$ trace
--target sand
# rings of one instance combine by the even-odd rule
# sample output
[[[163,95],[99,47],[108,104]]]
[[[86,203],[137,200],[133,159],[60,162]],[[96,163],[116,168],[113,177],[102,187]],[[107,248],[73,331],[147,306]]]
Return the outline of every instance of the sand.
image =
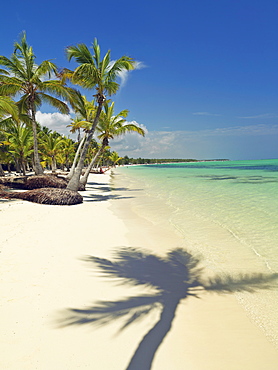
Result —
[[[85,203],[73,206],[56,206],[42,205],[21,201],[0,201],[1,301],[0,313],[1,321],[1,346],[0,369],[74,370],[78,369],[125,370],[140,341],[158,319],[159,312],[153,312],[137,323],[132,324],[124,331],[118,332],[120,325],[115,320],[104,326],[83,325],[59,327],[65,318],[67,308],[85,308],[100,300],[112,301],[142,292],[141,288],[114,284],[99,274],[92,264],[84,261],[84,256],[113,257],[113,252],[122,246],[143,248],[158,254],[163,254],[170,248],[179,247],[180,239],[170,231],[169,225],[161,225],[139,217],[129,206],[127,194],[116,190],[111,193],[109,189],[110,174],[91,175],[87,191],[82,193]],[[234,297],[204,294],[201,299],[191,298],[185,299],[179,306],[171,329],[155,355],[152,370],[223,370],[273,370],[278,368],[278,351],[259,328],[252,322]]]

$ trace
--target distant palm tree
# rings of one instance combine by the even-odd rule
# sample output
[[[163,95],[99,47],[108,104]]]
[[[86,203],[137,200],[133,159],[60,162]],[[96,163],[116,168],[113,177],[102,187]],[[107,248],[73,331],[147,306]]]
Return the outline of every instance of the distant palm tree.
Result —
[[[41,149],[44,156],[50,159],[52,172],[55,173],[57,169],[57,165],[56,158],[63,149],[64,142],[64,138],[60,135],[58,136],[53,133],[45,134],[42,132],[39,138],[39,145]]]
[[[26,173],[26,167],[27,161],[30,157],[33,152],[33,147],[32,132],[31,128],[27,127],[23,124],[17,124],[13,123],[15,124],[10,125],[9,130],[5,134],[7,140],[3,143],[8,146],[8,152],[19,162],[23,175],[27,174]]]
[[[71,46],[66,49],[67,55],[70,61],[73,57],[79,65],[73,72],[68,70],[64,70],[64,78],[69,78],[74,83],[88,89],[96,89],[96,94],[94,95],[97,107],[93,122],[87,136],[81,152],[78,164],[67,188],[73,190],[78,190],[80,177],[83,169],[86,154],[98,122],[103,105],[106,99],[106,95],[111,95],[116,93],[119,87],[119,85],[116,80],[122,70],[130,70],[134,69],[135,63],[133,59],[127,56],[123,56],[116,60],[112,61],[109,50],[104,56],[102,60],[101,57],[100,47],[96,38],[92,46],[93,50],[93,55],[85,44],[79,44],[76,46]]]
[[[171,328],[172,322],[175,316],[177,307],[182,300],[189,297],[198,297],[202,292],[207,291],[223,293],[232,293],[242,291],[254,292],[258,289],[269,289],[274,287],[273,281],[278,278],[278,274],[265,275],[261,274],[243,274],[238,277],[227,275],[223,277],[218,276],[206,280],[201,277],[200,259],[180,248],[168,252],[165,258],[133,248],[122,248],[116,253],[116,257],[113,261],[92,256],[85,259],[98,266],[104,275],[126,284],[150,287],[154,289],[154,294],[146,294],[115,301],[100,301],[94,306],[83,309],[67,309],[66,317],[62,321],[61,326],[73,325],[94,324],[104,325],[115,319],[125,319],[121,329],[125,328],[146,315],[152,310],[159,309],[161,313],[159,319],[152,329],[143,337],[126,370],[150,370],[153,359],[158,348]]]
[[[115,165],[122,159],[124,158],[120,157],[118,153],[114,151],[110,154],[109,158],[113,165],[113,166],[117,166]]]
[[[104,105],[104,109],[101,114],[99,120],[96,130],[98,133],[98,137],[101,141],[101,145],[98,151],[87,168],[85,173],[83,177],[81,178],[80,183],[84,186],[86,185],[90,172],[92,168],[96,163],[99,157],[103,152],[106,147],[109,146],[109,140],[114,138],[125,134],[129,132],[135,132],[143,136],[145,135],[145,131],[137,125],[132,123],[127,123],[126,118],[128,114],[128,110],[123,110],[115,115],[114,110],[114,101],[110,105],[106,102]]]
[[[35,115],[37,110],[43,102],[51,105],[58,109],[61,113],[68,114],[69,109],[66,103],[59,99],[62,98],[71,103],[74,95],[74,90],[64,86],[60,80],[50,79],[52,74],[57,75],[57,67],[53,62],[46,60],[38,65],[35,62],[35,55],[31,46],[29,46],[26,40],[26,35],[24,32],[19,42],[14,43],[15,50],[10,59],[4,56],[0,56],[0,64],[8,69],[6,70],[0,70],[0,95],[7,96],[13,96],[22,95],[18,104],[20,112],[27,112],[32,122],[34,154],[34,169],[36,174],[40,174],[44,172],[41,166],[38,152],[37,125]]]
[[[64,137],[63,136],[63,141],[62,145],[61,150],[57,155],[58,162],[63,165],[63,169],[65,166],[68,171],[70,167],[70,165],[74,160],[76,145],[75,147],[75,143],[72,139]]]

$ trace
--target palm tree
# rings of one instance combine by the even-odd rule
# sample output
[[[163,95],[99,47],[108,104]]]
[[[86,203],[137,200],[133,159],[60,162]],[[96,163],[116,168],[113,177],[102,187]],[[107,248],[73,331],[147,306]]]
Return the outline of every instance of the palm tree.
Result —
[[[98,151],[88,167],[83,177],[81,178],[80,183],[84,186],[86,185],[90,171],[97,161],[98,158],[103,152],[106,147],[109,146],[109,140],[114,138],[125,134],[129,132],[135,132],[143,136],[145,135],[144,130],[135,124],[131,123],[127,123],[125,119],[129,113],[128,110],[123,110],[115,116],[114,113],[114,101],[110,105],[106,102],[104,105],[104,110],[100,116],[98,125],[97,125],[96,129],[99,133],[98,137],[101,141],[101,145]]]
[[[115,81],[122,70],[131,70],[135,68],[135,64],[134,60],[126,56],[121,57],[115,61],[111,61],[110,52],[109,50],[101,60],[101,56],[100,47],[96,38],[92,46],[93,50],[93,55],[85,44],[79,44],[76,46],[71,46],[66,49],[67,55],[70,61],[73,57],[79,65],[73,72],[68,70],[64,70],[64,78],[70,78],[73,83],[81,86],[87,89],[95,89],[96,93],[94,96],[96,101],[97,107],[93,122],[82,149],[77,167],[69,183],[67,188],[73,190],[77,190],[79,186],[79,182],[83,167],[87,151],[97,125],[103,105],[106,99],[106,95],[111,95],[116,93],[120,85]]]
[[[27,127],[23,124],[14,124],[10,125],[9,129],[6,133],[7,140],[3,143],[8,145],[8,151],[17,161],[18,159],[23,174],[25,177],[26,173],[26,166],[27,160],[33,152],[33,147],[32,132],[31,128]]]
[[[3,135],[11,122],[20,120],[19,119],[19,117],[18,108],[15,102],[9,97],[0,95],[0,127],[1,141],[5,140],[4,139]],[[0,155],[1,160],[5,159],[5,163],[6,161],[11,159],[11,156],[5,151],[6,147],[2,142],[0,145],[1,146]],[[3,176],[5,175],[2,165],[2,163],[0,163],[0,175]],[[0,69],[0,73],[6,74],[4,70]]]
[[[58,109],[61,113],[68,114],[69,110],[68,105],[59,99],[62,98],[71,102],[74,94],[74,90],[67,87],[59,80],[50,79],[52,74],[57,74],[57,68],[55,64],[49,60],[44,61],[38,65],[35,62],[35,55],[31,46],[29,46],[26,40],[26,35],[24,32],[19,42],[14,43],[15,50],[10,59],[4,56],[0,56],[0,65],[4,66],[8,70],[0,70],[0,95],[11,96],[21,95],[18,105],[21,112],[27,112],[32,122],[34,154],[34,169],[36,174],[42,174],[43,170],[40,164],[38,149],[37,126],[35,115],[37,110],[43,102],[51,105]]]
[[[92,263],[102,270],[103,275],[120,281],[124,284],[145,286],[153,289],[153,294],[146,294],[115,301],[101,301],[96,305],[83,309],[70,309],[66,311],[66,317],[62,321],[61,326],[92,324],[103,325],[117,319],[124,320],[121,330],[143,317],[153,310],[160,310],[160,317],[152,329],[143,337],[126,370],[150,370],[156,352],[165,337],[170,330],[178,306],[182,300],[191,297],[199,297],[204,291],[224,293],[231,293],[243,291],[254,292],[259,289],[269,289],[274,287],[274,280],[278,279],[278,274],[243,274],[237,277],[226,275],[222,277],[218,276],[206,280],[201,277],[200,259],[180,248],[175,249],[167,253],[166,257],[159,257],[153,254],[133,248],[121,248],[116,254],[116,258],[112,260],[90,256],[85,259]]]
[[[116,165],[119,161],[123,159],[123,158],[118,156],[120,155],[116,152],[114,151],[110,154],[109,158],[113,165],[113,166],[117,166]]]
[[[60,164],[62,164],[63,168],[66,167],[67,170],[69,170],[71,162],[72,163],[73,162],[75,154],[75,149],[76,149],[74,141],[72,139],[64,137],[62,145],[61,150],[57,155],[57,158]]]
[[[49,134],[45,134],[42,132],[39,139],[40,145],[42,151],[44,156],[50,159],[52,172],[55,173],[57,169],[57,165],[56,158],[62,150],[63,148],[64,142],[64,138],[59,135],[55,135],[58,133],[53,132]]]

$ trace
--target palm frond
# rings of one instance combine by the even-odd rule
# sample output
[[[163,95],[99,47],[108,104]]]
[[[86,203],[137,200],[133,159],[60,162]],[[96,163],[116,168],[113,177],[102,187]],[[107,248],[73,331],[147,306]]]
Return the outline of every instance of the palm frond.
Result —
[[[13,96],[14,96],[19,92],[22,90],[22,82],[18,79],[14,77],[6,77],[2,79],[1,78],[0,89],[0,95]]]
[[[118,83],[115,81],[107,80],[109,81],[105,81],[104,87],[104,91],[110,96],[115,94],[118,90],[120,86],[119,83]]]
[[[99,68],[100,66],[101,57],[100,52],[100,47],[96,38],[95,37],[93,44],[92,49],[93,47],[94,52],[94,56],[93,56],[95,63],[96,68]]]
[[[82,43],[83,44],[79,44],[76,46],[70,46],[66,48],[66,54],[69,61],[73,58],[75,59],[77,63],[84,64],[94,64],[94,62],[91,54],[89,50],[86,45]]]
[[[141,135],[141,136],[145,136],[145,131],[141,128],[135,124],[129,123],[130,124],[125,124],[118,128],[117,133],[118,135],[123,134],[127,132],[135,132]]]
[[[45,60],[37,67],[35,71],[32,79],[35,81],[35,80],[40,78],[43,76],[48,75],[48,78],[51,78],[52,73],[57,73],[57,67],[54,63],[49,60]]]
[[[24,94],[25,95],[22,95],[20,99],[17,103],[17,104],[20,114],[28,114],[29,107],[28,106],[28,95]]]
[[[10,98],[6,96],[1,96],[0,94],[0,115],[3,114],[9,114],[15,118],[18,119],[18,109],[15,102]]]
[[[81,86],[89,89],[93,88],[100,82],[101,82],[97,69],[92,64],[88,63],[87,64],[83,64],[77,67],[73,73],[72,76],[72,82]]]
[[[100,64],[100,69],[102,77],[103,76],[105,76],[105,74],[109,71],[108,67],[111,65],[110,60],[110,49],[105,55],[103,59],[99,64]]]
[[[6,70],[0,68],[0,74],[7,75],[9,75],[9,72]],[[0,56],[0,58],[1,58],[1,57]]]
[[[40,94],[36,94],[41,98],[41,100],[56,108],[63,114],[69,114],[69,108],[67,104],[56,98],[50,95],[43,93],[38,93]]]

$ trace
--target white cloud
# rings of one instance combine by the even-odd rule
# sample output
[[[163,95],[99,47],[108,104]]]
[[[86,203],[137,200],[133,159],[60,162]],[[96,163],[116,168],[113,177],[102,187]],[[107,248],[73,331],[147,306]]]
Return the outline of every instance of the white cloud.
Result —
[[[53,113],[43,113],[39,110],[36,114],[36,119],[42,126],[46,126],[47,127],[53,131],[56,131],[67,136],[70,134],[69,128],[66,127],[71,123],[71,119],[70,115],[62,114],[57,112]]]
[[[127,155],[135,158],[139,157],[150,158],[195,158],[199,159],[204,158],[240,158],[246,151],[250,149],[249,158],[256,158],[256,155],[262,158],[265,152],[272,146],[274,152],[273,157],[277,157],[277,149],[273,145],[273,140],[278,139],[278,125],[252,125],[248,126],[240,126],[197,131],[149,131],[144,138],[133,133],[116,140],[111,140],[111,149],[117,151],[122,156]]]

